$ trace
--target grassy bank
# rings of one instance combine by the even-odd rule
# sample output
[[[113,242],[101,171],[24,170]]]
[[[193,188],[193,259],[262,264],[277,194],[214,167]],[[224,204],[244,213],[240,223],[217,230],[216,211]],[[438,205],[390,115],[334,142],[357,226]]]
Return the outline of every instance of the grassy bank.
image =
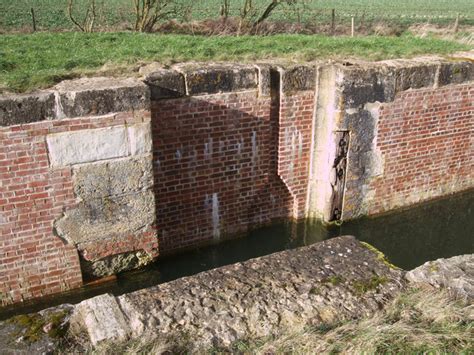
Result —
[[[400,37],[387,37],[371,36],[354,38],[299,35],[253,36],[219,36],[207,37],[201,36],[145,34],[125,32],[119,33],[101,33],[87,34],[70,32],[72,33],[40,33],[29,35],[0,35],[0,90],[5,91],[23,92],[48,87],[64,79],[102,72],[103,74],[132,73],[140,64],[157,61],[166,65],[178,62],[195,61],[227,61],[252,62],[256,60],[277,59],[296,61],[304,61],[333,58],[359,58],[373,60],[414,56],[428,54],[446,54],[461,50],[467,50],[472,48],[458,43],[433,39],[423,39],[408,35]]]

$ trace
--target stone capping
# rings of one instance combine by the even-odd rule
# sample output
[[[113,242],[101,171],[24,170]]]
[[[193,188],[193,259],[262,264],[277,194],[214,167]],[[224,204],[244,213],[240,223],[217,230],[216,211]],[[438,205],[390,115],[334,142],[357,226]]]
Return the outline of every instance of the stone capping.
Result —
[[[289,67],[284,68],[280,67],[277,69],[280,71],[281,79],[281,92],[287,95],[291,95],[299,91],[305,91],[309,90],[314,91],[316,86],[316,64],[309,64],[301,65],[297,65]]]
[[[398,93],[409,90],[428,88],[436,89],[443,86],[461,84],[474,81],[474,51],[462,53],[447,58],[435,57],[423,57],[407,60],[409,59],[390,60],[373,63],[356,62],[352,63],[340,63],[335,65],[343,74],[346,83],[344,87],[345,108],[359,108],[369,102],[377,102],[384,103],[394,101]]]
[[[64,81],[49,90],[30,94],[0,96],[0,126],[6,126],[50,120],[89,116],[98,116],[110,113],[148,110],[150,106],[150,93],[148,87],[141,80],[134,78],[122,78],[96,77]]]
[[[280,71],[281,77],[281,92],[287,95],[306,90],[315,90],[316,63],[282,66],[262,63],[254,65],[226,64],[185,64],[177,65],[170,69],[153,68],[147,71],[142,79],[101,77],[70,80],[62,82],[51,89],[28,94],[15,94],[0,95],[0,127],[49,120],[99,115],[115,112],[150,110],[150,100],[170,99],[181,97],[252,90],[256,90],[260,96],[270,96],[269,73],[271,69]],[[346,78],[354,81],[354,85],[372,83],[376,93],[374,97],[365,98],[363,102],[388,102],[393,101],[397,93],[406,90],[466,83],[474,80],[474,50],[445,58],[437,57],[424,57],[408,60],[395,60],[372,63],[362,62],[341,62],[332,64],[344,72]],[[360,97],[349,105],[358,105],[364,94],[362,89]],[[366,87],[365,92],[371,91]]]

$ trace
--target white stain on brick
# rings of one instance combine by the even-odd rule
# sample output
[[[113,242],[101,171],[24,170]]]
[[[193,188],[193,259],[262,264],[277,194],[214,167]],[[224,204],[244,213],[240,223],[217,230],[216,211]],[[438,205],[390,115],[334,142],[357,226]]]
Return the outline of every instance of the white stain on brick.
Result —
[[[252,169],[256,164],[258,156],[258,150],[257,137],[257,133],[256,131],[252,131],[251,143],[252,145]]]
[[[213,233],[213,237],[215,241],[219,241],[220,239],[220,225],[219,206],[218,193],[213,193],[212,198],[212,215]]]
[[[180,162],[182,158],[182,154],[180,149],[177,149],[175,155],[175,156],[178,161],[179,162]]]
[[[213,139],[211,138],[209,138],[208,143],[205,143],[204,146],[204,155],[205,159],[209,159],[212,156],[213,152]]]
[[[241,137],[240,142],[237,143],[237,154],[240,155],[241,155],[243,147],[244,147],[244,142],[242,138]]]
[[[296,131],[298,132],[298,158],[302,159],[303,147],[303,140],[302,135],[300,131]]]

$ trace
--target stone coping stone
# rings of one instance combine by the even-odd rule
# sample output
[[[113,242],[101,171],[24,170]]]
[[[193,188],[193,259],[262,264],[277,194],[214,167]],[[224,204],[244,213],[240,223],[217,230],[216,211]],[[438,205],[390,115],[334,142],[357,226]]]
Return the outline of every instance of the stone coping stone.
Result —
[[[342,321],[371,315],[403,288],[403,271],[392,268],[375,252],[352,237],[347,236],[332,239],[306,247],[285,251],[208,271],[117,297],[110,295],[103,295],[86,300],[77,305],[73,317],[74,323],[86,330],[92,343],[97,344],[103,341],[122,340],[146,335],[188,337],[197,349],[213,346],[227,346],[240,339],[274,335],[289,328],[336,324]]]
[[[54,87],[58,96],[56,111],[57,113],[56,118],[70,117],[77,117],[91,115],[100,115],[113,112],[121,112],[148,109],[150,96],[148,87],[139,79],[131,78],[123,78],[96,77],[64,81]]]
[[[125,112],[143,110],[149,110],[150,91],[145,83],[138,79],[129,78],[95,77],[93,78],[84,78],[64,81],[49,90],[30,94],[9,95],[0,95],[0,126],[6,126],[30,123],[39,121],[99,115],[118,112]]]
[[[61,82],[52,89],[29,94],[15,94],[0,95],[0,126],[6,126],[36,122],[44,120],[100,115],[109,113],[151,109],[148,101],[168,98],[240,91],[257,89],[262,96],[269,96],[269,70],[279,70],[281,75],[281,92],[290,95],[298,91],[314,90],[317,65],[326,65],[320,62],[284,66],[273,64],[244,65],[240,64],[180,64],[168,69],[161,68],[157,65],[150,65],[140,71],[144,76],[143,80],[136,78],[123,78],[105,77],[83,78]],[[370,94],[365,102],[388,102],[394,100],[396,93],[406,90],[465,83],[474,80],[474,51],[457,53],[447,57],[436,56],[375,62],[351,61],[329,63],[343,71],[346,82],[354,82],[353,86],[361,91],[354,99],[355,106],[361,101],[365,91]],[[367,86],[376,86],[376,90],[369,90]]]
[[[144,79],[145,83],[149,86],[152,100],[155,100],[181,97],[186,95],[186,87],[185,78],[183,74],[177,71],[168,69],[158,69],[147,74]]]
[[[372,63],[368,63],[357,61],[350,63],[339,63],[335,65],[343,74],[343,92],[345,100],[346,108],[356,108],[368,102],[390,102],[394,100],[397,93],[405,91],[426,88],[436,88],[449,85],[463,84],[474,80],[474,60],[467,56],[465,52],[466,57],[459,56],[446,58],[436,57],[423,57],[412,59],[406,59],[390,60]]]
[[[36,122],[55,118],[55,97],[53,93],[49,92],[38,92],[40,93],[14,95],[12,94],[0,96],[0,126],[6,126]]]
[[[298,91],[314,90],[316,85],[316,68],[314,64],[308,64],[304,65],[299,65],[282,68],[278,68],[281,74],[281,89],[284,94],[288,94],[290,95]]]
[[[209,64],[207,65],[186,64],[173,67],[185,76],[186,88],[186,94],[190,96],[207,94],[231,92],[249,90],[258,88],[258,70],[255,66],[251,66],[235,64]]]
[[[406,275],[406,279],[411,282],[416,283],[426,284],[436,288],[445,288],[451,291],[458,296],[470,300],[474,300],[474,254],[466,254],[445,259],[443,258],[428,262],[410,271]]]

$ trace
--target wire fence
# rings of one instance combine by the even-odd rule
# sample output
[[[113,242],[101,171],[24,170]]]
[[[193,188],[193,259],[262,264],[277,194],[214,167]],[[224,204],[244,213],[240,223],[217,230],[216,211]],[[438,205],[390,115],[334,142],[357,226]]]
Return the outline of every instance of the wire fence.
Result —
[[[417,1],[399,0],[401,6],[393,6],[394,1],[382,0],[376,1],[372,0],[344,1],[340,0],[326,1],[309,0],[299,2],[297,6],[283,5],[273,11],[269,21],[284,22],[293,24],[334,27],[341,26],[346,26],[353,21],[356,27],[363,27],[381,23],[406,26],[423,23],[444,26],[474,26],[474,0],[453,0],[449,2],[438,0],[421,0]],[[67,10],[67,0],[22,0],[16,1],[0,0],[0,30],[6,32],[34,28],[40,30],[68,30],[74,27],[68,17]],[[134,20],[134,16],[130,0],[96,0],[98,5],[98,17],[96,22],[98,29],[126,29],[131,26]],[[222,15],[222,0],[202,0],[193,2],[189,0],[176,0],[179,6],[172,17],[178,22],[183,23],[212,19],[217,21]],[[74,9],[78,17],[83,16],[88,0],[76,0]],[[241,13],[241,7],[236,5],[239,1],[231,0],[232,4],[228,10],[228,16],[238,18]],[[266,2],[262,0],[256,0],[255,13],[261,12]],[[436,7],[424,6],[435,3]]]

